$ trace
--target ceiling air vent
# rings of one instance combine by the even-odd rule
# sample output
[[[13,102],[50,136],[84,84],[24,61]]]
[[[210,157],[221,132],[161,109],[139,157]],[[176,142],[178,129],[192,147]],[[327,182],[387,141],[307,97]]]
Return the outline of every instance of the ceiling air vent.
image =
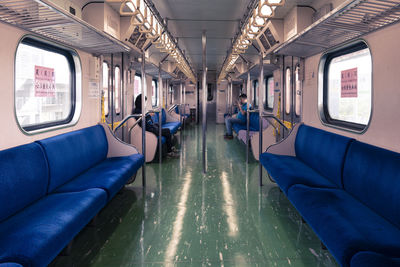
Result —
[[[281,20],[270,20],[262,31],[257,38],[257,43],[261,48],[261,50],[265,53],[269,53],[272,49],[275,46],[281,42],[282,42],[283,32],[283,21]]]

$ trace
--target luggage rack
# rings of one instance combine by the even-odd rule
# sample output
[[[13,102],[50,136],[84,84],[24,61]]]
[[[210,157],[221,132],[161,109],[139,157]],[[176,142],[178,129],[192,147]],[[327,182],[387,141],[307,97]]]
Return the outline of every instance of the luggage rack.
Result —
[[[92,54],[105,54],[121,52],[129,52],[130,48],[117,39],[106,33],[101,31],[79,18],[57,7],[48,0],[4,0],[0,2],[0,21],[16,26],[22,29],[59,42],[71,47],[79,49]]]
[[[282,44],[272,52],[276,54],[292,56],[307,57],[320,53],[328,49],[344,43],[399,21],[400,17],[400,0],[348,0],[301,32]]]

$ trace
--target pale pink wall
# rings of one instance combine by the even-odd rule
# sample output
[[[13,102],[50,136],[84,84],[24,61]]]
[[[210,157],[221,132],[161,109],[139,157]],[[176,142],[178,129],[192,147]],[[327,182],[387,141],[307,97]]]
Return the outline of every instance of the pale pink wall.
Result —
[[[321,55],[317,55],[306,59],[305,64],[305,79],[303,89],[303,119],[306,124],[329,131],[352,137],[361,141],[392,150],[400,152],[400,54],[398,50],[400,46],[400,23],[396,24],[365,36],[364,39],[368,44],[371,50],[373,66],[373,109],[371,122],[369,127],[364,134],[355,134],[325,126],[321,122],[319,118],[317,105],[318,101],[318,92],[317,83],[318,66]]]
[[[14,112],[14,62],[16,49],[19,41],[25,32],[16,28],[0,22],[0,35],[2,39],[0,47],[0,57],[1,61],[0,68],[0,110],[2,126],[0,132],[0,150],[22,144],[27,143],[66,132],[90,126],[97,124],[100,120],[100,99],[88,98],[89,68],[89,59],[93,57],[86,53],[78,51],[81,60],[82,70],[82,109],[80,117],[76,125],[71,127],[30,136],[24,134],[18,127]]]

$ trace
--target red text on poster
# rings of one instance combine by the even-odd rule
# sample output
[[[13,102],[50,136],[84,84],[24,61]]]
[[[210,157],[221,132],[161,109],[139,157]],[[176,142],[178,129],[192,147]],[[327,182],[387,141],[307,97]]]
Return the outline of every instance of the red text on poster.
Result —
[[[54,97],[55,95],[55,76],[54,69],[35,65],[35,97]]]
[[[358,81],[357,68],[352,68],[354,69],[343,70],[341,73],[341,96],[342,98],[357,97],[358,95]]]

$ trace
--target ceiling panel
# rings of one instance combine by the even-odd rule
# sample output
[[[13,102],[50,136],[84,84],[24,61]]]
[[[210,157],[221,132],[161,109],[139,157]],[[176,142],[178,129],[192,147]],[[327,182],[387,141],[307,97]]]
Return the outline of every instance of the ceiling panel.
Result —
[[[173,35],[179,38],[178,44],[185,52],[196,71],[202,70],[202,58],[201,35],[204,29],[207,33],[207,65],[208,69],[219,70],[226,56],[227,51],[231,45],[231,41],[238,29],[240,19],[243,17],[250,0],[152,0],[156,8],[160,13],[162,17],[167,19],[168,23],[168,28]]]

